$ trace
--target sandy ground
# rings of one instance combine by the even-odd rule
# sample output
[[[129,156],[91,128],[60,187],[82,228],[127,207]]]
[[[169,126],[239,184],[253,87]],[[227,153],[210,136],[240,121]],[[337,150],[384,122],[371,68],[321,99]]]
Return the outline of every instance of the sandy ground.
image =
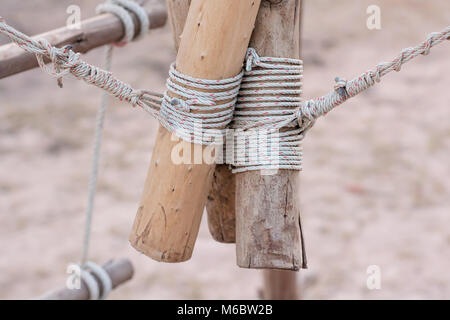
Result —
[[[300,196],[310,269],[301,272],[298,282],[304,299],[450,298],[450,89],[450,46],[446,43],[433,49],[428,57],[419,57],[404,67],[401,73],[390,74],[378,85],[343,105],[319,121],[305,139],[305,155]],[[64,285],[66,265],[80,258],[93,130],[100,91],[72,79],[66,79],[64,90],[58,89],[55,82],[38,69],[0,81],[0,299],[33,298],[48,290]],[[211,239],[204,220],[193,257],[189,262],[178,264],[161,264],[137,253],[128,243],[128,236],[140,196],[153,146],[157,122],[142,112],[116,101],[111,101],[106,120],[99,186],[92,236],[91,259],[100,263],[115,257],[129,257],[137,269],[134,279],[111,294],[111,299],[233,299],[256,298],[261,282],[261,271],[240,269],[235,264],[234,246],[216,243]],[[450,22],[450,2],[446,0],[358,1],[308,0],[304,5],[303,54],[305,65],[305,98],[320,95],[332,89],[334,76],[351,78],[383,61],[393,58],[402,48],[418,44],[429,32],[442,30]],[[114,73],[135,86],[162,91],[168,65],[174,58],[170,28],[151,32],[146,40],[115,51]],[[53,0],[1,0],[0,13],[11,24],[30,35],[63,25],[67,17],[65,10],[69,4],[80,4],[83,18],[91,16],[97,1]],[[366,9],[371,3],[381,7],[381,30],[369,31],[366,26]],[[381,290],[368,290],[366,268],[375,264],[381,269]],[[101,65],[104,50],[96,50],[83,57],[90,62]]]

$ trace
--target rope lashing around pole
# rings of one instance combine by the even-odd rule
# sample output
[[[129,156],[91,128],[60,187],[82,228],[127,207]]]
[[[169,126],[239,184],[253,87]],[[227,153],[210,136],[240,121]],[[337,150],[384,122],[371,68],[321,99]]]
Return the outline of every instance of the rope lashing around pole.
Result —
[[[198,79],[183,74],[177,71],[174,64],[172,64],[169,71],[169,77],[166,84],[167,88],[162,101],[159,119],[161,124],[167,129],[186,141],[199,144],[222,144],[225,133],[225,127],[232,121],[234,109],[243,75],[243,71],[236,76],[231,78],[219,80]]]
[[[283,58],[259,57],[254,49],[250,48],[247,53],[247,58],[244,76],[239,94],[233,121],[231,127],[235,129],[243,129],[235,132],[234,156],[232,162],[234,173],[251,170],[272,169],[282,169],[301,170],[301,159],[302,155],[301,142],[303,138],[303,133],[301,129],[291,124],[287,124],[282,130],[245,130],[263,122],[270,122],[281,117],[294,114],[301,103],[303,65],[301,60]]]
[[[195,109],[205,102],[199,99],[202,91],[200,87],[194,86],[193,92],[183,88],[172,87],[172,93],[181,92],[184,99],[171,99],[167,92],[171,92],[170,81],[176,84],[177,78],[195,85],[212,85],[212,83],[202,83],[210,80],[193,79],[179,73],[169,75],[168,90],[165,95],[146,90],[135,90],[129,85],[115,78],[111,73],[91,65],[81,60],[80,55],[67,48],[55,48],[43,39],[35,40],[13,28],[0,19],[0,33],[4,34],[24,50],[35,54],[42,69],[55,77],[60,78],[69,73],[73,74],[76,78],[98,87],[120,99],[126,101],[134,106],[139,106],[148,112],[157,119],[168,129],[177,131],[189,128],[200,120],[204,120],[210,117],[208,111],[200,116]],[[271,117],[250,124],[242,129],[262,128],[275,130],[292,126],[298,126],[302,136],[312,126],[317,118],[325,114],[348,99],[358,94],[378,82],[382,76],[394,70],[399,71],[402,65],[421,54],[426,55],[432,47],[450,38],[450,25],[442,31],[430,34],[424,42],[415,47],[404,49],[398,57],[391,62],[378,64],[376,71],[369,70],[358,77],[348,82],[343,79],[337,79],[335,90],[324,96],[302,102],[295,112],[289,111],[286,115]],[[223,105],[213,107],[220,100],[216,98],[209,101],[205,104],[215,110],[216,115],[222,117],[214,126],[214,122],[208,124],[204,132],[213,132],[209,136],[217,136],[217,128],[229,121],[227,112],[222,108],[223,114],[219,113]],[[180,137],[201,143],[205,142],[209,143],[212,139],[199,139],[195,133],[190,132],[186,134],[181,133]],[[231,85],[229,89],[231,94],[233,79],[224,79],[218,85]],[[44,63],[44,57],[50,58],[54,69],[47,68]],[[236,87],[240,80],[236,79]]]
[[[108,105],[107,100],[108,96],[107,92],[102,92],[100,107],[98,111],[95,128],[95,132],[94,145],[88,191],[88,202],[86,212],[86,219],[83,240],[83,248],[80,266],[81,270],[81,279],[87,286],[91,300],[106,299],[112,288],[112,282],[107,272],[100,266],[90,261],[87,261],[88,257],[92,222],[98,174],[98,169],[105,113]],[[147,14],[143,8],[133,1],[125,0],[111,0],[98,6],[96,10],[96,14],[107,13],[112,13],[118,17],[123,23],[125,30],[125,35],[119,45],[123,45],[131,41],[139,39],[149,32],[149,20]],[[106,46],[105,69],[109,72],[112,63],[113,45]],[[139,20],[140,26],[139,33],[135,38],[135,28],[134,23],[129,11],[135,13]],[[87,270],[90,270],[96,277],[95,279]],[[98,285],[96,278],[100,281],[101,291]]]

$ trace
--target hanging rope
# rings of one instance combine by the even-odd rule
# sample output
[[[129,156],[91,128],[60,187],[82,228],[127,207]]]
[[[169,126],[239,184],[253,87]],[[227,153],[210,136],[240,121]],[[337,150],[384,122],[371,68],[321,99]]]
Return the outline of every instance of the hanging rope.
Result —
[[[87,286],[91,300],[106,299],[112,288],[112,282],[107,272],[101,267],[91,261],[87,261],[88,257],[94,206],[98,174],[98,169],[105,113],[108,105],[108,96],[107,92],[102,92],[101,101],[96,120],[95,131],[93,154],[91,168],[91,172],[89,181],[85,228],[84,232],[82,256],[80,265],[81,269],[81,278]],[[134,2],[127,0],[111,0],[106,3],[99,5],[96,10],[97,14],[104,13],[112,13],[121,19],[125,29],[125,36],[120,42],[121,46],[131,41],[139,39],[149,31],[149,19],[144,9]],[[104,69],[109,72],[111,68],[113,51],[114,45],[108,45],[106,48]],[[135,27],[130,12],[135,13],[139,20],[141,28],[139,33],[135,38]],[[91,274],[92,272],[100,282],[101,290],[96,280]],[[90,273],[86,270],[92,271]]]

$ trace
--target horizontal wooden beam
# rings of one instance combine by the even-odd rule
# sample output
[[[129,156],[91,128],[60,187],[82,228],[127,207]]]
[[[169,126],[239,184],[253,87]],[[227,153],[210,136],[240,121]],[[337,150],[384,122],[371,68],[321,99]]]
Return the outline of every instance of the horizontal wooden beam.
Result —
[[[47,40],[54,46],[59,47],[71,44],[75,52],[85,53],[95,48],[120,41],[124,36],[125,31],[122,23],[120,19],[114,15],[109,13],[99,15],[89,19],[82,21],[79,29],[72,29],[64,27],[34,36],[35,39],[43,38]],[[27,53],[12,43],[0,46],[0,79],[38,67],[37,60],[33,54]],[[167,20],[167,12],[163,4],[155,4],[147,9],[150,21],[150,30],[164,26]],[[136,34],[140,26],[137,17],[132,13]]]
[[[104,265],[103,267],[110,277],[112,282],[112,287],[113,289],[120,285],[129,280],[133,277],[134,271],[133,267],[129,259],[121,259],[116,261],[112,261]],[[89,292],[87,286],[82,282],[80,289],[72,289],[64,288],[53,291],[42,296],[37,299],[44,300],[89,300]]]

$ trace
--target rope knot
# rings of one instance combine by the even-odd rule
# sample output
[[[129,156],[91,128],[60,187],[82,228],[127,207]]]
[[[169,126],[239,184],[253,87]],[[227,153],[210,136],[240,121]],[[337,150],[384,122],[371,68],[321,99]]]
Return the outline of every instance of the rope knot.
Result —
[[[187,112],[190,112],[191,110],[191,106],[192,100],[185,100],[177,98],[172,98],[170,101],[171,105],[178,109],[179,110]]]
[[[336,84],[334,85],[334,89],[342,98],[346,98],[349,96],[346,88],[347,86],[347,80],[346,80],[343,78],[336,77],[335,80]]]
[[[256,66],[261,63],[261,60],[259,56],[254,48],[248,48],[246,55],[246,64],[245,68],[247,72],[250,72],[254,66]]]
[[[294,114],[295,117],[297,121],[298,125],[301,130],[302,134],[303,134],[307,131],[314,125],[316,117],[313,115],[312,111],[315,107],[315,101],[313,100],[308,100],[301,104],[296,110]]]

